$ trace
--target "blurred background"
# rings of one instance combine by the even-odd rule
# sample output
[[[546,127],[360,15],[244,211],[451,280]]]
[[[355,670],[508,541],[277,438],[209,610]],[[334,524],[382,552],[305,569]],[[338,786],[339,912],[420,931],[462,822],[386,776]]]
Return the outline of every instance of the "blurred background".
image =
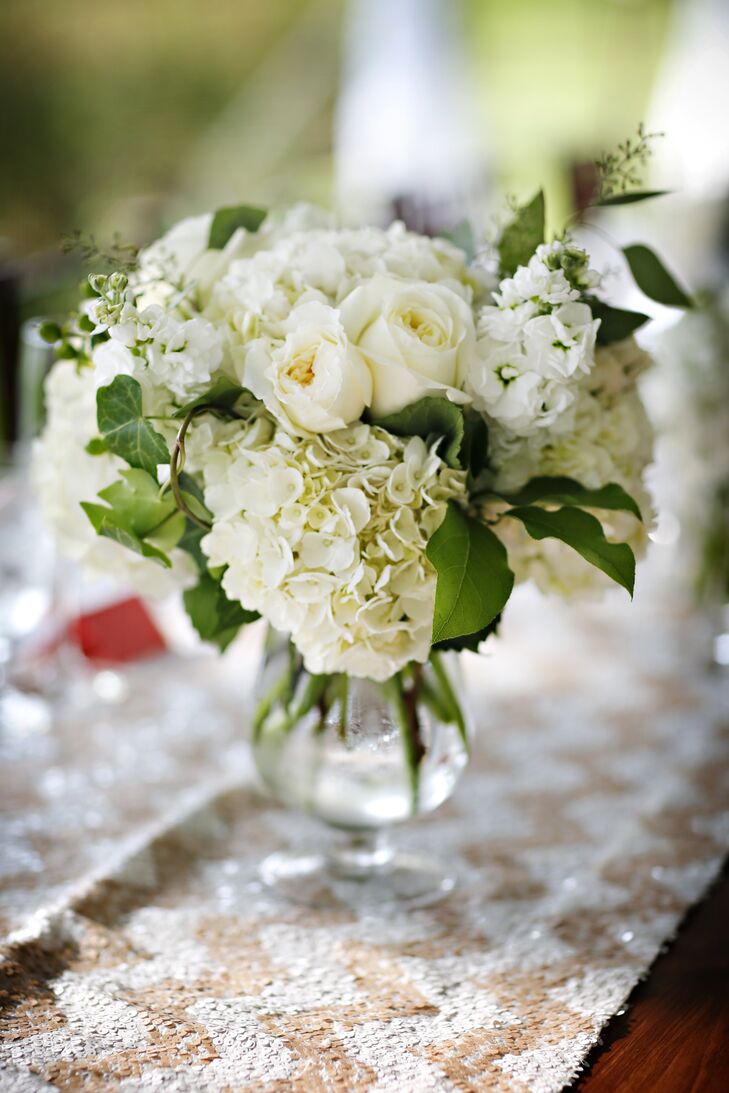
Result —
[[[645,336],[660,359],[647,394],[666,445],[657,486],[663,514],[655,538],[665,544],[679,538],[680,510],[704,513],[729,491],[729,454],[716,455],[728,427],[726,274],[729,245],[729,4],[724,0],[417,0],[221,0],[205,5],[189,0],[129,0],[114,4],[85,0],[4,0],[0,7],[0,150],[0,445],[25,452],[42,421],[42,381],[52,354],[38,336],[38,319],[60,316],[74,303],[87,267],[68,241],[80,232],[103,249],[117,240],[142,246],[183,215],[227,204],[311,201],[336,210],[344,221],[384,223],[399,215],[413,228],[436,233],[468,217],[486,233],[506,208],[505,194],[524,199],[545,184],[551,228],[559,229],[591,193],[593,159],[635,132],[639,122],[666,135],[657,141],[644,183],[674,192],[654,203],[604,211],[588,244],[599,252],[605,232],[618,244],[639,238],[652,244],[707,305],[681,339],[668,336],[681,314],[654,306],[656,321]],[[711,525],[716,551],[725,558],[727,502],[721,501],[718,527]],[[695,440],[711,436],[708,454]],[[706,465],[716,473],[707,487]]]

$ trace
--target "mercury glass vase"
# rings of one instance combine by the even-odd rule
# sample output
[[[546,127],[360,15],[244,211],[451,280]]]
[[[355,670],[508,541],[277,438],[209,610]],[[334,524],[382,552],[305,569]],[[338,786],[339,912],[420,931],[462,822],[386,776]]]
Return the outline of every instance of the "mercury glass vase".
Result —
[[[298,652],[284,639],[269,635],[259,676],[253,728],[253,754],[262,779],[280,803],[299,813],[307,813],[323,823],[321,845],[311,850],[291,849],[272,854],[261,865],[263,881],[296,902],[325,907],[351,906],[424,905],[443,897],[454,887],[455,877],[444,864],[430,856],[396,851],[391,838],[392,827],[438,808],[451,794],[469,758],[469,732],[462,700],[462,684],[456,654],[434,654],[427,664],[412,664],[384,683],[342,675],[313,675],[306,671]]]

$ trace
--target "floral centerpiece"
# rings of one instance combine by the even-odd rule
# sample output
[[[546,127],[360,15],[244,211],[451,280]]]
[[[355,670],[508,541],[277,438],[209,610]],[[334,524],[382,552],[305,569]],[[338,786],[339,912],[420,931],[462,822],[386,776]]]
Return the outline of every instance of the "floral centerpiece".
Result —
[[[496,628],[518,579],[567,596],[615,582],[632,594],[636,554],[643,550],[652,507],[643,481],[653,437],[635,382],[650,360],[631,337],[646,316],[610,307],[588,253],[566,234],[547,240],[542,193],[512,215],[497,241],[478,246],[464,225],[453,238],[425,238],[396,223],[387,228],[341,228],[310,207],[270,213],[246,205],[184,220],[122,270],[88,277],[80,310],[65,326],[48,329],[60,352],[47,384],[48,423],[36,450],[35,475],[41,501],[63,545],[88,566],[116,574],[146,593],[178,589],[199,636],[225,649],[246,624],[262,616],[281,638],[270,641],[254,730],[261,771],[281,797],[347,829],[369,830],[441,803],[467,757],[467,723],[448,653],[478,647]],[[640,287],[660,298],[671,278],[648,249],[634,246],[624,253]],[[350,761],[363,739],[379,765],[377,778]],[[629,198],[607,193],[604,205]]]

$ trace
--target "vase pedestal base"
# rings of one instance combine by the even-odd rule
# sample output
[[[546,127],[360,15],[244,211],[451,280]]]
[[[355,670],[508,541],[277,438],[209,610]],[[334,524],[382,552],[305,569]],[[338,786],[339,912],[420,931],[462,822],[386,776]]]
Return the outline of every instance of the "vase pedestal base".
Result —
[[[278,852],[272,854],[261,863],[260,872],[264,883],[289,901],[315,908],[333,910],[344,909],[375,913],[427,906],[443,899],[455,888],[455,875],[436,859],[415,853],[393,852],[386,855],[382,851],[380,860],[368,865],[343,859],[341,854]]]

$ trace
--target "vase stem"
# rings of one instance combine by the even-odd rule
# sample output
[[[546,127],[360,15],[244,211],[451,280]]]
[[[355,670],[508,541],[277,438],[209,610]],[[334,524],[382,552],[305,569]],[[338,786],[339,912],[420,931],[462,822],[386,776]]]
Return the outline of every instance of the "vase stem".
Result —
[[[327,855],[327,863],[330,870],[335,875],[349,879],[366,879],[373,875],[387,871],[394,857],[394,851],[387,832],[380,829],[361,829],[337,833],[336,840]]]

